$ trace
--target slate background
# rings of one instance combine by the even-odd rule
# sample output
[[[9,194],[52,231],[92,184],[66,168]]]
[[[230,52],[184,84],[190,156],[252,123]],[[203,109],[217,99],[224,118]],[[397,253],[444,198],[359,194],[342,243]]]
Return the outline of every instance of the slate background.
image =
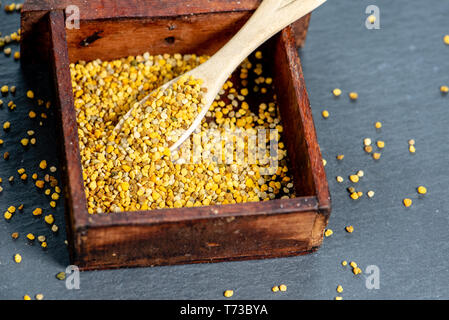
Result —
[[[305,256],[270,260],[87,272],[81,273],[81,290],[67,290],[62,282],[55,279],[55,275],[69,264],[65,243],[63,204],[60,200],[57,209],[50,209],[45,195],[37,193],[31,181],[25,184],[17,178],[17,168],[24,166],[29,174],[36,171],[40,159],[47,159],[50,165],[57,165],[53,114],[39,127],[39,120],[28,119],[27,114],[30,109],[41,111],[24,97],[26,90],[32,87],[40,97],[49,98],[46,74],[33,73],[31,83],[26,81],[19,64],[0,53],[0,84],[17,85],[17,94],[13,99],[18,107],[11,112],[4,105],[0,110],[0,123],[10,120],[13,126],[9,133],[0,132],[0,137],[6,141],[0,150],[12,153],[9,161],[0,160],[0,175],[4,189],[0,196],[0,212],[4,212],[9,205],[25,203],[24,213],[16,215],[10,222],[0,221],[0,299],[20,299],[26,294],[43,293],[46,299],[221,299],[224,289],[235,289],[234,299],[333,299],[337,294],[335,289],[340,283],[344,288],[343,299],[410,299],[449,298],[449,262],[448,205],[449,173],[448,116],[449,96],[442,96],[438,89],[441,84],[449,84],[449,47],[442,42],[443,34],[449,34],[449,1],[430,0],[424,1],[414,0],[376,1],[330,0],[313,14],[306,46],[300,53],[318,135],[324,158],[329,162],[326,167],[332,198],[333,209],[329,225],[334,231],[334,235],[326,239],[318,252]],[[380,290],[368,290],[365,286],[365,275],[354,276],[348,268],[339,265],[343,259],[356,261],[364,271],[367,265],[377,265],[380,270]],[[360,169],[366,173],[358,187],[365,192],[372,188],[376,193],[373,199],[350,200],[347,193],[347,176]],[[362,151],[362,140],[366,137],[385,140],[386,147],[377,163]],[[55,237],[40,218],[34,219],[30,211],[40,205],[47,214],[53,211],[61,230]],[[364,23],[366,18],[365,9],[370,3],[380,7],[381,30],[366,30]],[[0,30],[5,36],[19,28],[19,13],[7,14],[2,10],[0,14]],[[49,248],[45,252],[37,245],[28,245],[24,236],[29,232],[48,235]],[[26,150],[18,143],[30,128],[37,131],[38,144]],[[282,283],[288,284],[288,292],[275,294],[270,291],[271,286]],[[417,154],[409,154],[407,140],[416,139]],[[429,190],[425,197],[418,197],[415,188],[424,184]],[[412,208],[403,208],[401,201],[405,196],[414,199]],[[330,92],[335,86],[344,90],[341,98],[334,98]],[[358,102],[350,102],[347,94],[351,90],[359,93]],[[15,264],[11,258],[16,252],[23,256],[22,264]],[[355,232],[349,235],[343,229],[348,224],[354,225]],[[376,132],[373,123],[380,120],[383,124],[381,132]],[[323,109],[329,110],[331,116],[325,121],[320,114]],[[9,234],[16,231],[21,233],[20,239],[12,241]],[[336,175],[344,176],[345,182],[339,185],[335,180]],[[13,174],[17,180],[11,185],[6,179]],[[344,153],[345,159],[339,163],[334,157]],[[12,97],[3,98],[5,105]],[[14,43],[13,52],[19,48]]]

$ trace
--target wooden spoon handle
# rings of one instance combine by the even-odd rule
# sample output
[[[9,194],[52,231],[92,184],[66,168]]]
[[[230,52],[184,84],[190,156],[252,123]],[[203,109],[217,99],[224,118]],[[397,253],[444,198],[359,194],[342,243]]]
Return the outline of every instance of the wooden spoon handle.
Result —
[[[172,151],[176,150],[193,132],[198,127],[208,111],[210,105],[217,95],[223,84],[233,72],[247,56],[268,39],[288,25],[309,13],[327,0],[264,0],[251,17],[232,39],[218,51],[207,61],[189,72],[193,77],[204,79],[204,86],[209,89],[205,95],[206,107],[199,113],[190,126],[174,144],[169,148]]]
[[[224,83],[229,76],[240,64],[244,59],[263,43],[285,27],[312,11],[327,0],[264,0],[244,26],[236,33],[234,37],[207,61],[199,67],[196,73],[202,76],[207,86],[210,88],[212,83]]]

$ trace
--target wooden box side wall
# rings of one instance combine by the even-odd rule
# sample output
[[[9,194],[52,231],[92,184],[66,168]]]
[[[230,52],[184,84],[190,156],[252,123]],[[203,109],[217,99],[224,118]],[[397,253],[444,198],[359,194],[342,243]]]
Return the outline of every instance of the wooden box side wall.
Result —
[[[286,146],[294,174],[294,180],[296,187],[304,189],[305,194],[312,194],[317,196],[321,213],[330,214],[330,195],[320,149],[318,143],[309,100],[304,79],[300,60],[296,49],[293,43],[292,32],[291,28],[286,28],[276,40],[277,42],[274,54],[275,68],[274,72],[278,99],[279,102],[282,121],[284,129],[284,137],[287,142]]]
[[[60,10],[47,13],[45,17],[49,38],[49,58],[54,81],[55,95],[57,99],[58,109],[58,116],[60,120],[61,126],[60,152],[64,160],[62,161],[63,165],[64,184],[66,228],[69,241],[69,250],[72,261],[75,261],[79,248],[78,244],[74,240],[79,232],[78,227],[85,225],[88,214],[86,204],[86,197],[84,192],[80,153],[76,117],[72,88],[67,46],[63,12]]]
[[[145,52],[150,52],[150,54],[177,53],[185,54],[190,53],[212,55],[226,43],[241,27],[251,16],[251,12],[212,13],[187,16],[156,18],[134,18],[110,19],[97,21],[89,20],[80,22],[81,29],[67,30],[68,49],[70,62],[76,62],[80,60],[89,61],[97,59],[108,60],[141,54]]]
[[[190,0],[187,6],[185,1],[173,0],[108,0],[96,1],[74,0],[26,0],[22,9],[21,20],[22,37],[21,46],[21,61],[28,62],[45,60],[48,56],[48,30],[39,26],[47,13],[51,11],[64,11],[69,6],[75,6],[79,9],[80,21],[96,21],[104,19],[173,17],[188,16],[210,13],[233,13],[247,14],[257,8],[262,0]],[[296,46],[302,47],[305,41],[310,20],[311,14],[309,14],[292,24],[295,36]],[[69,9],[68,14],[72,13]]]
[[[317,249],[312,244],[310,240],[316,217],[316,212],[308,212],[250,216],[226,217],[188,221],[181,223],[164,223],[142,226],[134,226],[130,225],[88,229],[84,241],[86,245],[77,262],[82,269],[113,268],[123,266],[145,266],[237,260],[286,256],[309,252]]]

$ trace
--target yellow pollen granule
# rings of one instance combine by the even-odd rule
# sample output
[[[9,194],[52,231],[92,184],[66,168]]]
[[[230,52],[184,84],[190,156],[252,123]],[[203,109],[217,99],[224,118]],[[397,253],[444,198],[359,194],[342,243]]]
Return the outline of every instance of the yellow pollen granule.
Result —
[[[224,296],[228,298],[233,296],[234,292],[233,290],[227,290],[224,292]]]
[[[22,259],[21,255],[19,254],[15,254],[14,257],[14,261],[17,263],[21,263]]]
[[[29,142],[29,139],[25,138],[22,138],[24,139],[20,139],[22,140],[20,141],[23,146],[27,146]]]
[[[364,145],[367,146],[371,145],[372,142],[370,138],[365,138],[364,141]]]
[[[358,94],[355,92],[350,92],[349,94],[349,98],[352,100],[357,100],[358,98]]]
[[[54,223],[54,218],[52,214],[45,216],[44,219],[46,223],[51,225],[52,224]]]
[[[39,166],[41,169],[45,169],[47,168],[47,164],[46,160],[42,160],[39,165]]]
[[[405,207],[410,207],[412,204],[412,200],[408,198],[404,198],[406,199],[403,199],[403,203]]]
[[[356,276],[357,275],[362,273],[362,271],[359,267],[355,267],[354,269],[353,267],[353,272]]]
[[[427,188],[423,186],[419,186],[417,189],[418,193],[421,194],[426,194],[427,192]]]
[[[369,145],[364,147],[365,152],[370,153],[374,150],[373,149],[372,146]]]
[[[354,200],[360,199],[359,198],[359,196],[357,192],[352,192],[350,195],[350,197]]]

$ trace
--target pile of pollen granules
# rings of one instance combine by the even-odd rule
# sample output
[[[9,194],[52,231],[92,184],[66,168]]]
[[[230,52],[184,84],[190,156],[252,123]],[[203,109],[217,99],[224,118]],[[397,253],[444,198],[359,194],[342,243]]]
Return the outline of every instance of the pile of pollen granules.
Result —
[[[241,130],[257,135],[259,128],[267,132],[262,150],[247,143],[239,149],[222,154],[219,160],[229,159],[225,161],[194,161],[182,157],[181,152],[170,153],[168,146],[177,139],[172,133],[178,130],[186,129],[202,107],[201,79],[182,77],[172,86],[163,92],[156,91],[151,98],[141,105],[135,105],[149,93],[207,60],[207,56],[168,54],[153,56],[149,54],[105,62],[99,60],[70,64],[77,117],[83,176],[89,213],[115,212],[225,204],[294,197],[294,185],[288,169],[285,147],[281,137],[283,131],[271,77],[263,77],[262,54],[259,50],[255,55],[245,60],[224,85],[203,120],[200,132],[192,136],[181,148],[191,143],[198,145],[202,151],[217,148],[206,137],[210,129],[221,134]],[[137,107],[118,133],[113,129],[132,106]],[[263,157],[254,161],[246,161],[256,152],[263,152]],[[278,145],[274,157],[269,149],[274,141]],[[274,172],[267,170],[277,160]],[[236,156],[244,153],[243,158]],[[249,95],[251,89],[255,94]]]

